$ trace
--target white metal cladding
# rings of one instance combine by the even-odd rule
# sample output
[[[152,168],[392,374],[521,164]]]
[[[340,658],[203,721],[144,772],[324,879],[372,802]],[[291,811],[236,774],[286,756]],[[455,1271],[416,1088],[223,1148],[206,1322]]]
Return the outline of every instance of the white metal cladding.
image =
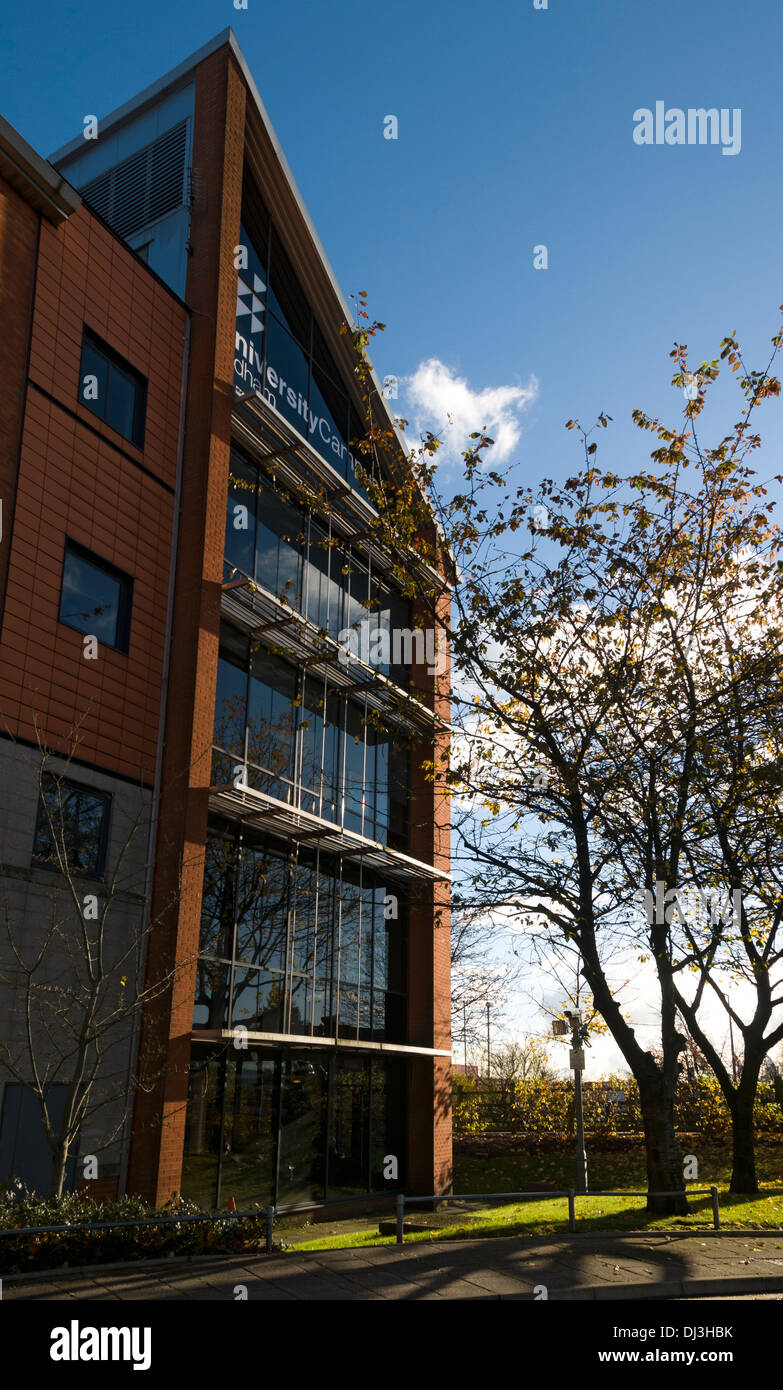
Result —
[[[183,120],[148,145],[129,156],[111,169],[84,184],[79,190],[83,197],[119,236],[127,237],[186,203],[185,166],[187,142],[187,120]]]

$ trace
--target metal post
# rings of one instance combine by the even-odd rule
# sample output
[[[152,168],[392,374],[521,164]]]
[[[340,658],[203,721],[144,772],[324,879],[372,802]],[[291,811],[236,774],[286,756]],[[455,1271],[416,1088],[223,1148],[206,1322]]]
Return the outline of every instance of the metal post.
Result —
[[[581,1193],[588,1193],[588,1178],[584,1128],[582,1088],[582,1073],[580,1067],[574,1067],[574,1086],[576,1130],[576,1190]],[[572,1049],[578,1055],[582,1049],[582,1039],[578,1028],[574,1028],[572,1035]]]
[[[710,1189],[712,1204],[714,1230],[720,1230],[720,1215],[719,1208],[718,1191],[717,1187],[713,1185]]]
[[[464,1061],[464,1066],[465,1074],[467,1077],[467,1036],[466,1013],[466,1006],[463,1002],[463,1039]]]
[[[573,1189],[569,1189],[568,1194],[569,1220],[569,1232],[574,1233],[576,1229],[575,1212],[575,1194]]]
[[[402,1194],[397,1194],[396,1201],[396,1241],[397,1245],[403,1245],[405,1196]]]
[[[266,1251],[268,1254],[273,1252],[274,1230],[275,1206],[269,1206],[266,1210]]]

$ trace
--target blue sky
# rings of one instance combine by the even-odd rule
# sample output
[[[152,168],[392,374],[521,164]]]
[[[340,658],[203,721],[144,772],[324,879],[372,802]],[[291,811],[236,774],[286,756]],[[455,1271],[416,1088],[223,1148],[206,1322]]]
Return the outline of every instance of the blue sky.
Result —
[[[687,342],[695,360],[716,356],[720,337],[736,329],[753,365],[762,365],[783,299],[783,104],[779,100],[783,21],[780,0],[654,0],[550,0],[544,11],[525,0],[469,4],[464,0],[400,0],[380,7],[344,0],[272,5],[250,0],[244,12],[227,0],[132,1],[126,7],[105,9],[85,0],[55,5],[6,6],[0,52],[3,115],[44,155],[81,130],[85,113],[106,114],[230,24],[234,29],[344,293],[368,290],[371,313],[389,324],[373,355],[377,369],[401,379],[398,412],[437,428],[451,403],[463,423],[501,428],[520,483],[571,472],[581,461],[576,440],[562,428],[571,415],[591,422],[602,408],[616,421],[601,441],[600,463],[621,469],[644,463],[652,443],[629,423],[635,405],[676,420],[684,399],[670,386],[672,341]],[[741,150],[728,157],[718,145],[637,145],[633,139],[633,113],[660,100],[669,108],[717,107],[741,110]],[[772,403],[759,418],[767,443],[758,466],[765,476],[780,471],[782,404]],[[720,399],[708,438],[740,416],[734,397]],[[548,247],[549,269],[533,269],[533,247]],[[398,140],[383,139],[384,117],[398,117]]]
[[[625,0],[550,0],[546,11],[525,0],[471,6],[463,0],[368,7],[357,0],[306,0],[294,7],[249,0],[246,12],[222,3],[138,0],[108,12],[81,1],[7,9],[2,40],[3,113],[44,154],[80,130],[85,113],[105,114],[230,24],[234,28],[344,292],[367,289],[372,313],[389,324],[374,356],[379,371],[410,379],[423,361],[435,358],[446,369],[419,382],[418,405],[401,389],[398,412],[433,424],[455,376],[473,393],[538,386],[500,405],[492,395],[473,408],[494,428],[505,419],[522,435],[505,460],[518,462],[520,481],[572,470],[579,458],[576,441],[561,428],[570,415],[592,420],[601,408],[614,417],[614,429],[600,441],[607,466],[642,461],[649,443],[628,423],[633,406],[676,413],[683,400],[669,385],[668,352],[675,338],[688,343],[696,360],[715,355],[722,334],[736,328],[754,364],[761,363],[783,299],[780,160],[783,126],[778,90],[783,21],[779,0],[668,0],[632,5]],[[726,157],[719,146],[637,146],[633,140],[633,112],[661,100],[668,106],[741,109],[741,152]],[[770,440],[781,442],[779,406],[763,414]],[[533,246],[548,246],[549,269],[533,269]],[[383,118],[398,117],[398,140],[383,139]]]

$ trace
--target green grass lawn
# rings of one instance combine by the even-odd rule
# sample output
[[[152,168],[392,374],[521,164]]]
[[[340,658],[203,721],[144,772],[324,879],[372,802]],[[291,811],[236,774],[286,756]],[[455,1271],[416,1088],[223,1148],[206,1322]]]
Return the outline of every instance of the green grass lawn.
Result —
[[[576,1231],[644,1230],[659,1231],[701,1231],[713,1227],[710,1196],[691,1198],[688,1217],[648,1216],[644,1198],[622,1196],[622,1190],[643,1190],[646,1185],[643,1151],[594,1155],[588,1159],[590,1188],[611,1188],[619,1195],[576,1198]],[[405,1243],[474,1237],[561,1234],[568,1231],[567,1199],[539,1197],[519,1203],[464,1209],[454,1206],[426,1215],[428,1229],[405,1234]],[[699,1153],[699,1178],[688,1185],[693,1188],[719,1187],[721,1224],[725,1228],[759,1227],[783,1232],[783,1154],[779,1148],[760,1147],[756,1158],[761,1194],[755,1197],[728,1194],[732,1158],[726,1149],[706,1148]],[[573,1182],[573,1161],[569,1155],[532,1155],[514,1154],[485,1158],[456,1156],[454,1190],[473,1193],[523,1190],[529,1184],[547,1182],[566,1188]],[[294,1244],[298,1251],[391,1244],[395,1237],[380,1237],[376,1218],[362,1231],[333,1231],[328,1235]],[[420,1207],[407,1210],[406,1218],[421,1212]]]
[[[480,1192],[524,1190],[529,1183],[548,1183],[557,1188],[567,1188],[575,1184],[575,1163],[572,1154],[511,1154],[483,1157],[456,1155],[454,1188],[458,1192]],[[646,1189],[646,1172],[644,1151],[641,1146],[624,1152],[590,1152],[588,1145],[588,1175],[591,1189]],[[716,1186],[728,1190],[731,1173],[731,1151],[725,1147],[697,1145],[698,1179],[691,1184],[695,1187]],[[756,1154],[759,1185],[783,1186],[783,1146],[759,1145]]]

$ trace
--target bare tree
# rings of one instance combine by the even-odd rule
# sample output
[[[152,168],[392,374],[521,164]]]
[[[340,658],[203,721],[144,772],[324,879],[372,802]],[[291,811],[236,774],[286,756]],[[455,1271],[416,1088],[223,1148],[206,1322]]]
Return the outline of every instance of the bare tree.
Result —
[[[94,817],[74,805],[71,758],[52,753],[39,738],[37,778],[40,808],[36,839],[36,860],[53,877],[36,883],[38,907],[10,902],[5,882],[2,907],[6,959],[0,974],[0,988],[5,1014],[4,1040],[0,1043],[0,1070],[31,1090],[39,1106],[44,1133],[52,1155],[51,1196],[62,1194],[70,1158],[86,1131],[92,1156],[116,1144],[126,1126],[130,1099],[136,1090],[156,1083],[148,1062],[143,1080],[134,1069],[137,1022],[146,1006],[168,990],[185,961],[160,979],[144,984],[146,944],[154,925],[148,918],[145,888],[150,806],[141,789],[123,827],[115,824],[108,873],[97,879],[92,871],[97,840],[106,832],[96,806]]]
[[[502,1085],[509,1086],[519,1081],[532,1080],[552,1080],[556,1078],[556,1072],[553,1066],[546,1046],[542,1040],[531,1035],[520,1038],[512,1038],[500,1044],[493,1053],[491,1061],[491,1075],[497,1078]]]
[[[487,922],[486,916],[458,908],[452,915],[451,936],[452,1005],[452,1032],[455,1054],[461,1048],[465,1057],[486,1052],[487,1028],[489,1022],[490,1037],[499,1035],[505,1025],[510,992],[518,978],[520,967],[503,953],[505,928]]]

